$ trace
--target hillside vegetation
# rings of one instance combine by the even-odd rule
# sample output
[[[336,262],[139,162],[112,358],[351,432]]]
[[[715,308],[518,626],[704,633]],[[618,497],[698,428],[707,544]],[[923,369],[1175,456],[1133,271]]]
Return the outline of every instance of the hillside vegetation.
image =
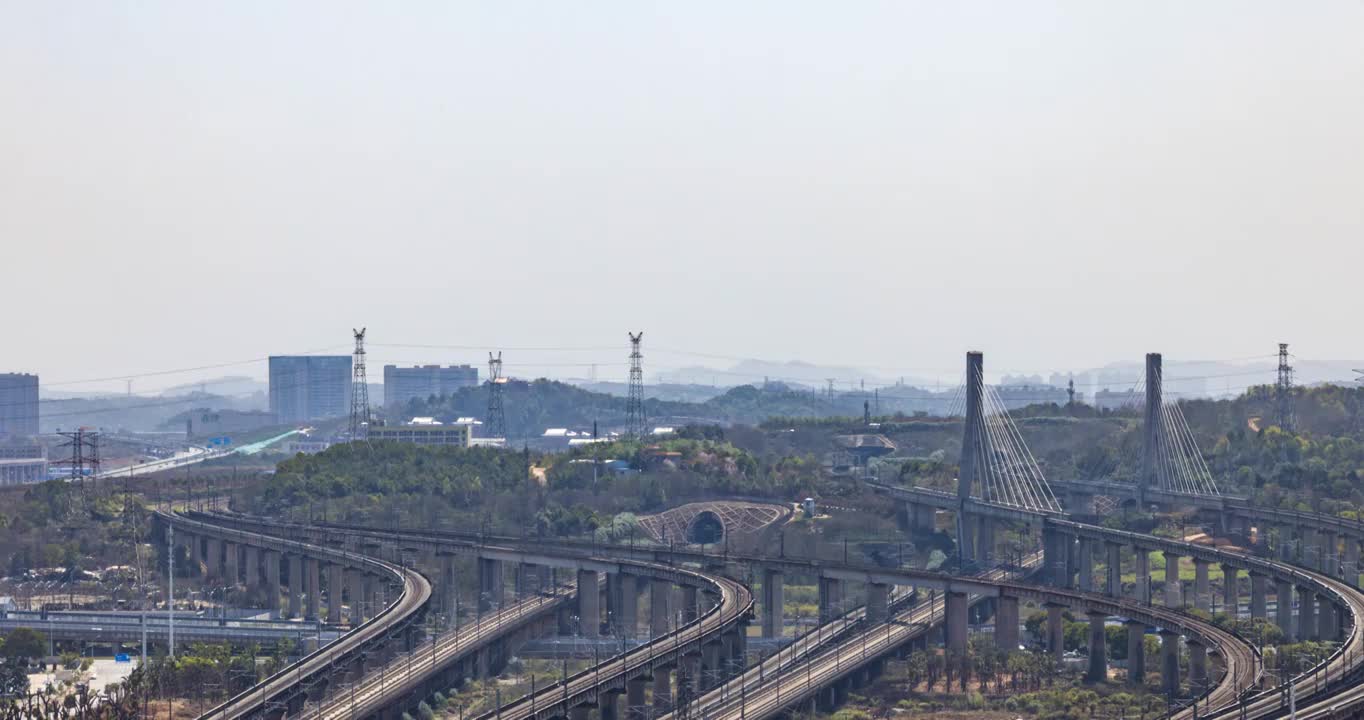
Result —
[[[862,416],[864,403],[872,398],[871,393],[844,393],[831,396],[774,385],[762,389],[749,385],[736,387],[703,402],[694,403],[645,399],[645,413],[651,424],[680,425],[694,423],[755,425],[774,417],[807,417],[812,418]],[[603,430],[623,428],[626,418],[626,398],[616,395],[599,393],[555,381],[541,379],[530,382],[513,380],[504,386],[504,404],[509,438],[518,439],[539,436],[546,427],[589,428],[595,420]],[[398,421],[417,416],[428,416],[447,421],[460,416],[484,417],[488,403],[487,385],[460,389],[455,394],[411,401],[401,409],[390,412],[390,420]],[[883,407],[891,405],[892,399],[882,400]]]
[[[568,453],[553,455],[497,448],[457,448],[382,442],[337,445],[317,455],[296,457],[280,463],[275,474],[261,478],[234,497],[238,508],[289,519],[319,518],[362,523],[486,528],[515,533],[577,533],[607,526],[618,513],[652,513],[680,503],[720,495],[794,500],[816,491],[820,482],[818,460],[805,456],[761,458],[726,441],[719,428],[685,428],[678,436],[657,442],[622,441],[596,444]]]

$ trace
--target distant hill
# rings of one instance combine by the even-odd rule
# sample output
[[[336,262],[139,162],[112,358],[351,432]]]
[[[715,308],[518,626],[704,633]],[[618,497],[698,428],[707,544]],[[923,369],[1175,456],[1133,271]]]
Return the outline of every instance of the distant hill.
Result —
[[[645,398],[667,401],[675,401],[697,403],[704,402],[725,392],[732,386],[719,386],[692,384],[659,383],[651,384],[645,383]],[[572,383],[590,392],[622,396],[628,396],[628,384],[620,382],[584,382]]]
[[[645,413],[651,426],[695,423],[756,424],[772,417],[862,416],[864,404],[878,400],[872,393],[836,393],[832,396],[774,384],[765,389],[743,384],[700,403],[645,399]],[[560,382],[542,379],[531,382],[513,380],[505,386],[503,405],[511,439],[538,437],[549,427],[590,428],[595,420],[603,432],[623,428],[626,418],[626,397],[596,392]],[[461,416],[485,417],[488,399],[486,385],[463,389],[452,395],[411,402],[399,412],[390,411],[389,422],[399,422],[415,416],[430,416],[447,422]],[[935,396],[927,391],[907,386],[879,394],[880,413],[912,412],[946,406],[947,396]]]

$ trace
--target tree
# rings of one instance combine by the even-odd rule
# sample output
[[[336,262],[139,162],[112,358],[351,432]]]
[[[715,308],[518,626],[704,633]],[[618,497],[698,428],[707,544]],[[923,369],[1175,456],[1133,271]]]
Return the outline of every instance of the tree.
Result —
[[[22,627],[11,630],[5,638],[3,646],[4,657],[12,659],[29,660],[40,658],[46,654],[47,644],[47,639],[42,633],[32,629]]]
[[[21,696],[27,692],[29,683],[25,668],[17,662],[0,663],[0,697],[11,698]]]

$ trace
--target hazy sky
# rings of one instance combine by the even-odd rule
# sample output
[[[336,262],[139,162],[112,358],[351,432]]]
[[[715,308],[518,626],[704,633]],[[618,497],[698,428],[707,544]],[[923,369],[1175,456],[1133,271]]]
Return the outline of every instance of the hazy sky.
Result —
[[[985,349],[991,370],[1085,367],[1161,349],[1170,357],[1218,359],[1268,354],[1281,339],[1309,358],[1362,357],[1357,289],[1364,233],[1364,2],[697,2],[73,2],[4,0],[0,8],[0,292],[6,318],[0,370],[33,370],[54,381],[217,363],[347,344],[351,325],[369,325],[372,343],[528,347],[615,347],[620,351],[508,352],[511,360],[623,362],[626,330],[643,328],[653,368],[724,361],[663,351],[855,364],[897,372],[958,367],[965,349]],[[375,347],[371,361],[478,360],[479,352]]]

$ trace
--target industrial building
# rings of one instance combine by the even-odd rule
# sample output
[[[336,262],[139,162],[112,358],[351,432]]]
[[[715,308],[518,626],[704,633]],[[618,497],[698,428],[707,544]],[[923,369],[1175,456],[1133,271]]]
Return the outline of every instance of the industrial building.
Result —
[[[0,436],[21,437],[33,436],[39,434],[39,379],[37,375],[21,373],[2,373],[0,377]]]
[[[350,355],[338,356],[270,356],[269,361],[269,408],[280,424],[299,423],[322,419],[348,416],[350,409],[352,359]]]
[[[1014,410],[1026,407],[1030,405],[1041,405],[1052,404],[1060,406],[1066,405],[1070,399],[1066,389],[1045,385],[998,385],[996,392],[1000,401],[1006,410]]]
[[[391,441],[427,445],[435,445],[469,447],[471,443],[471,424],[443,424],[431,418],[413,418],[412,422],[398,425],[370,426],[368,432],[368,438],[371,442],[378,441]]]
[[[0,486],[8,486],[43,482],[48,480],[48,460],[45,448],[36,444],[31,445],[0,446]]]
[[[1093,405],[1097,409],[1103,411],[1115,411],[1125,409],[1135,409],[1144,406],[1144,396],[1131,389],[1113,391],[1106,388],[1095,393]]]
[[[402,407],[414,399],[424,401],[432,396],[450,395],[460,388],[478,386],[478,368],[468,365],[450,366],[428,365],[409,367],[386,365],[384,369],[384,405],[390,407]]]

